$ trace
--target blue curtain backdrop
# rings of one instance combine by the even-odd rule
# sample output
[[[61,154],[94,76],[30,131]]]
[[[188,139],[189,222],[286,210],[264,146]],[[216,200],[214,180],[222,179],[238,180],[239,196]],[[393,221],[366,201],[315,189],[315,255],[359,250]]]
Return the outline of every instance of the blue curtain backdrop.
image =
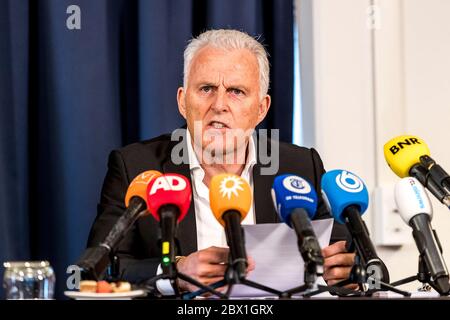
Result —
[[[136,1],[112,0],[0,0],[0,261],[48,259],[55,268],[59,298],[65,288],[67,266],[77,260],[85,246],[88,232],[96,214],[96,206],[106,169],[107,155],[113,148],[168,132],[183,124],[176,107],[176,88],[182,84],[182,53],[188,39],[209,28],[236,28],[260,37],[270,53],[272,109],[262,127],[279,128],[282,140],[291,141],[292,130],[293,62],[293,1],[279,0],[266,1],[254,0],[146,0]],[[66,27],[67,9],[72,4],[81,8],[81,30],[70,30]]]

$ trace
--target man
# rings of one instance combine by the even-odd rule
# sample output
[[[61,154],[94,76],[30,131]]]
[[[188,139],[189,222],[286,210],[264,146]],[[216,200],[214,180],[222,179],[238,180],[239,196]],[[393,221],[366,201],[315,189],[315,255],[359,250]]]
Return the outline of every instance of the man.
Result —
[[[154,139],[130,145],[111,153],[96,220],[90,234],[88,245],[93,246],[102,240],[124,209],[124,195],[131,180],[140,173],[147,170],[158,170],[164,173],[181,173],[192,181],[193,200],[186,218],[179,223],[178,235],[183,255],[177,261],[177,270],[207,285],[223,278],[228,255],[223,228],[215,219],[209,207],[208,191],[211,179],[214,175],[225,172],[239,175],[248,181],[253,189],[254,203],[243,224],[280,222],[271,201],[270,189],[276,175],[286,173],[297,174],[312,182],[320,195],[320,179],[324,171],[322,162],[316,151],[284,143],[279,144],[278,170],[275,175],[264,175],[260,157],[255,150],[256,141],[250,133],[265,118],[272,99],[267,95],[269,79],[269,66],[265,49],[259,42],[246,34],[235,30],[212,30],[204,33],[189,43],[184,54],[184,86],[178,89],[177,99],[179,112],[186,119],[187,129],[182,144],[188,155],[189,163],[175,164],[173,150],[178,142],[171,141],[169,134]],[[149,217],[139,220],[121,244],[117,253],[121,260],[122,276],[132,282],[150,278],[156,274],[159,263],[158,232],[158,223]],[[354,254],[346,252],[346,232],[344,226],[334,225],[332,244],[324,249],[325,265],[324,279],[330,284],[347,279],[354,261]],[[320,197],[317,219],[330,217]],[[178,285],[182,291],[195,291],[196,287],[181,280]],[[249,257],[249,272],[254,268],[253,260]],[[170,288],[159,289],[168,292]]]

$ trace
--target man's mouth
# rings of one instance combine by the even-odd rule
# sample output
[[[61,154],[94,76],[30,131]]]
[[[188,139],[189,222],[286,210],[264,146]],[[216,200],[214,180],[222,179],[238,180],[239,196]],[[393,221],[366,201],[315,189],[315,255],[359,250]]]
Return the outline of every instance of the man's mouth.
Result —
[[[207,127],[208,129],[212,128],[213,129],[229,129],[229,125],[228,127],[225,123],[218,121],[210,121]]]

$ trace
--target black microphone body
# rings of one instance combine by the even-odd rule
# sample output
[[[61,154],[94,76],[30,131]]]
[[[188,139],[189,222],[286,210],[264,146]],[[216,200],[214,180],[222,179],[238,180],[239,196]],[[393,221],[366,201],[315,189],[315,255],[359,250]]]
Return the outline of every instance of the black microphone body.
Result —
[[[130,199],[130,203],[124,213],[113,227],[106,238],[102,245],[113,249],[117,248],[119,244],[131,227],[141,215],[147,208],[146,202],[142,198],[138,197],[134,197]]]
[[[81,275],[81,279],[92,280],[99,280],[102,276],[103,273],[108,266],[110,262],[110,248],[101,245],[94,247],[90,247],[86,249],[76,264],[80,269]]]
[[[248,266],[245,245],[244,233],[243,229],[241,225],[241,215],[238,211],[234,210],[229,210],[223,213],[222,218],[225,223],[225,230],[227,242],[230,250],[231,260],[230,262],[236,272],[238,279],[243,279],[245,278],[247,266]]]
[[[160,218],[161,239],[162,251],[163,256],[161,265],[164,274],[169,274],[174,271],[173,266],[175,262],[176,248],[175,241],[176,237],[177,225],[177,221],[179,214],[179,208],[172,204],[166,204],[168,205],[161,206],[158,213]]]
[[[450,198],[448,193],[433,179],[431,177],[430,171],[420,164],[416,164],[412,166],[409,172],[410,176],[415,178],[426,188],[442,203],[448,207],[450,207]]]
[[[321,268],[315,269],[320,276],[323,272],[324,259],[322,255],[321,248],[314,231],[308,213],[305,209],[301,208],[295,208],[290,215],[290,222],[297,236],[299,250],[305,262],[311,262],[320,267]]]
[[[85,279],[92,279],[97,280],[101,278],[102,274],[110,262],[110,255],[119,245],[121,241],[135,222],[147,208],[146,202],[141,197],[132,197],[129,205],[122,216],[117,221],[104,240],[98,246],[87,248],[76,264],[77,266],[81,268],[82,278]]]
[[[434,288],[441,294],[448,294],[450,290],[448,270],[442,255],[442,249],[436,234],[431,226],[430,220],[430,216],[426,214],[417,214],[408,222],[413,229],[413,236],[420,254],[423,258],[432,278],[431,280],[434,285]]]
[[[354,205],[350,205],[343,210],[343,216],[347,227],[351,235],[359,257],[364,268],[371,271],[380,276],[380,281],[387,283],[389,283],[389,273],[386,266],[376,253],[375,248],[370,238],[367,227],[364,221],[362,220],[360,211],[358,206]]]
[[[450,177],[447,172],[430,157],[428,155],[424,155],[420,157],[421,164],[422,163],[429,171],[432,179],[438,184],[442,187],[446,189],[446,191],[450,191]]]

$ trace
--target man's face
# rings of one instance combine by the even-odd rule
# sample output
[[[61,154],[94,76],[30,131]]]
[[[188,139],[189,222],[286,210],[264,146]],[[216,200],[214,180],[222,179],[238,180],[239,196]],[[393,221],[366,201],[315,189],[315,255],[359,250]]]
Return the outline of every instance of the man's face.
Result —
[[[247,144],[248,137],[243,141],[235,137],[237,133],[242,139],[242,132],[248,132],[264,119],[270,105],[270,99],[268,95],[260,99],[259,67],[255,55],[246,49],[225,50],[207,46],[199,51],[193,59],[187,80],[187,88],[179,88],[177,99],[180,112],[187,121],[188,128],[194,140],[194,126],[196,131],[201,128],[201,146],[203,150],[208,149],[222,150],[224,154],[231,152]],[[197,136],[200,132],[195,132]]]

